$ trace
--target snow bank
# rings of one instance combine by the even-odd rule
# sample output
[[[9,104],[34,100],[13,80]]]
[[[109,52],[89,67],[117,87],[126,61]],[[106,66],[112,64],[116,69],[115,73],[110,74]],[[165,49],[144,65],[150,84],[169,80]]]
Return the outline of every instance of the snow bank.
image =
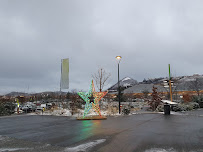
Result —
[[[47,115],[52,115],[61,116],[59,115],[66,116],[71,116],[71,114],[70,110],[66,109],[61,109],[63,110],[59,109],[61,110],[55,110],[51,112],[49,111],[45,111],[44,114],[46,115],[49,114]]]
[[[33,113],[29,113],[26,115],[48,115],[61,116],[72,116],[70,110],[66,109],[56,109],[58,110],[54,110],[52,111],[50,110],[44,111],[43,114],[42,113],[41,111],[38,111]]]
[[[0,152],[8,152],[17,151],[24,150],[33,149],[31,148],[0,148]]]

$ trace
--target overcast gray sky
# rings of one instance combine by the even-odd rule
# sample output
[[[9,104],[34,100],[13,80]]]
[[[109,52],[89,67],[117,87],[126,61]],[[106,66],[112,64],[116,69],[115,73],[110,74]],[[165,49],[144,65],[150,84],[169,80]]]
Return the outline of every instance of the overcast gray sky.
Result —
[[[60,59],[65,58],[70,58],[70,89],[87,90],[90,84],[92,74],[96,72],[99,67],[103,67],[106,71],[111,73],[111,79],[105,89],[109,86],[117,82],[117,63],[114,56],[120,55],[123,57],[120,63],[120,72],[121,78],[128,76],[141,82],[145,78],[165,77],[168,76],[168,63],[171,63],[172,72],[174,76],[187,75],[191,75],[195,73],[202,74],[203,60],[203,1],[199,0],[99,0],[0,0],[0,94],[7,93],[11,91],[36,92],[45,91],[55,91],[59,90],[60,75]]]

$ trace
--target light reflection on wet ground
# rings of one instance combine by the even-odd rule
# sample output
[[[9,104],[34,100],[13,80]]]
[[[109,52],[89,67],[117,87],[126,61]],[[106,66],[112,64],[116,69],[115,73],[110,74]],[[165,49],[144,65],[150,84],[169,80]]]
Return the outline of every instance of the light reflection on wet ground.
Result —
[[[92,136],[93,136],[98,133],[100,128],[101,122],[100,120],[83,120],[85,121],[81,121],[81,125],[76,126],[79,128],[77,128],[78,132],[78,136],[77,136],[72,140],[78,141],[87,139],[91,137]]]

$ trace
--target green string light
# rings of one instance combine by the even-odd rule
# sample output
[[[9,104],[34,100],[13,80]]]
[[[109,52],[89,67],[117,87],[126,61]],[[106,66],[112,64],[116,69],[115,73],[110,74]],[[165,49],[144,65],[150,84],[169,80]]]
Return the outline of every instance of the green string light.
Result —
[[[101,115],[101,114],[99,106],[99,101],[108,93],[106,92],[96,92],[95,89],[94,84],[92,79],[92,81],[88,92],[78,92],[78,95],[86,102],[85,106],[84,115],[83,113],[83,118],[88,114],[91,109],[95,109],[93,110],[98,113],[100,117]]]

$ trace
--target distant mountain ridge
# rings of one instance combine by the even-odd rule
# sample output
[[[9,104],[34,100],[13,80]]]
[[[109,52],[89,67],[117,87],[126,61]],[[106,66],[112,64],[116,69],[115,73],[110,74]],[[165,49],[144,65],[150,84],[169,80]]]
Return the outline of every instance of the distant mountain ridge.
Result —
[[[191,76],[182,76],[172,77],[172,80],[183,82],[188,81],[193,81],[198,78],[199,79],[203,78],[203,75],[195,74]],[[159,84],[163,82],[163,80],[168,80],[168,79],[167,77],[163,78],[165,77],[159,77],[161,78],[146,79],[145,79],[141,82],[138,83],[141,84]]]
[[[129,77],[124,77],[123,79],[119,81],[121,87],[124,88],[124,93],[142,93],[142,92],[147,90],[147,91],[151,92],[153,85],[157,85],[155,86],[158,87],[158,91],[161,92],[167,91],[165,90],[167,89],[163,87],[163,81],[168,79],[167,77],[163,78],[164,77],[149,79],[145,79],[141,82],[139,82]],[[172,77],[172,80],[176,83],[174,83],[176,86],[176,91],[186,91],[184,90],[190,91],[192,90],[190,86],[192,84],[190,83],[194,81],[197,79],[203,84],[203,79],[203,75],[195,74],[194,75],[188,76],[184,76]],[[62,92],[58,91],[54,92],[50,91],[46,91],[44,92],[34,93],[16,92],[11,92],[5,95],[6,96],[14,97],[19,96],[24,96],[43,95],[52,95],[50,94],[59,95],[64,95],[68,93],[66,92]],[[118,88],[118,83],[117,83],[113,85],[108,89],[109,93],[116,93]],[[200,88],[202,91],[203,89],[203,85]]]
[[[22,92],[11,92],[5,95],[6,96],[29,96],[30,94]]]
[[[189,76],[185,76],[173,77],[172,79],[174,88],[172,89],[175,91],[195,91],[196,89],[203,90],[203,75],[199,75],[195,74],[196,75]],[[156,79],[151,79],[145,80],[144,78],[143,82],[140,82],[140,83],[133,86],[124,90],[124,93],[143,93],[144,91],[151,92],[152,92],[152,90],[153,86],[157,87],[157,91],[160,92],[168,92],[168,88],[164,87],[163,82],[165,81],[163,80],[168,80],[168,78],[154,78]],[[199,86],[195,86],[193,82],[197,80],[198,80]]]
[[[163,86],[163,80],[168,80],[167,76],[165,79],[164,77],[149,79],[145,79],[141,82],[137,82],[137,81],[129,77],[126,77],[121,80],[120,81],[120,85],[123,89],[124,87],[124,93],[141,93],[144,91],[146,91],[151,92],[152,90],[153,85],[155,85],[158,89],[159,92],[166,92],[167,90],[168,89]],[[176,90],[179,91],[190,91],[195,90],[191,88],[191,83],[197,79],[202,85],[203,83],[203,75],[195,74],[191,76],[184,76],[172,77],[172,80],[176,86]],[[108,89],[110,93],[117,93],[118,83],[117,83],[113,85]],[[203,90],[203,84],[199,89]]]
[[[62,92],[58,91],[54,92],[50,91],[46,91],[46,92],[32,93],[17,92],[11,92],[5,95],[6,96],[10,97],[25,96],[41,95],[52,95],[50,94],[54,95],[52,94],[59,95],[64,95],[68,93],[66,92]]]

